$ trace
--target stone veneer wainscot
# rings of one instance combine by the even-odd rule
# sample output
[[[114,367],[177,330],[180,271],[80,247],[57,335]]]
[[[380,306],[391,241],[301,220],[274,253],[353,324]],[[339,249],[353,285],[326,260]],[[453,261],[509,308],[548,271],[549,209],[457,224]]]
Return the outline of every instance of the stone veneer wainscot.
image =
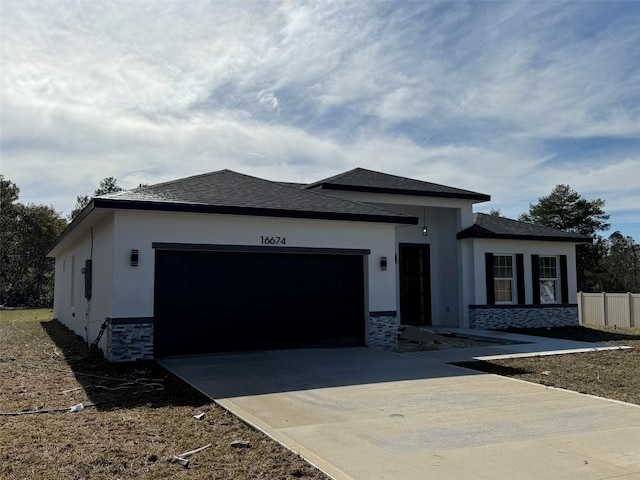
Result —
[[[109,318],[107,325],[107,349],[106,356],[109,361],[114,362],[121,362],[141,360],[153,360],[153,318]]]
[[[396,312],[370,312],[369,319],[369,326],[367,344],[369,347],[389,349],[395,349],[398,345],[398,328],[399,324]]]
[[[107,325],[107,359],[112,362],[121,362],[153,359],[153,318],[109,318]],[[369,320],[369,327],[367,345],[374,348],[395,349],[398,345],[398,320],[396,312],[371,312]]]
[[[552,327],[579,326],[578,308],[577,304],[550,304],[548,305],[469,305],[469,328],[486,329],[505,329],[510,327],[519,328],[539,328]]]

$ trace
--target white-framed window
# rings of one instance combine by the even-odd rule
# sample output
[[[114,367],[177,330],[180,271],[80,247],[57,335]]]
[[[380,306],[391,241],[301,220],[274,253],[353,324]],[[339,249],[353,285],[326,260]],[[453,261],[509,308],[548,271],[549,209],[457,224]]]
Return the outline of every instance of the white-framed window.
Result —
[[[73,307],[75,306],[75,255],[72,255],[71,260],[71,271],[70,292],[70,306]]]
[[[514,264],[513,255],[509,255],[493,254],[493,276],[495,303],[500,304],[514,303],[514,289],[515,285],[514,274]]]
[[[540,303],[558,303],[559,293],[559,283],[558,262],[556,256],[539,256],[539,283]]]

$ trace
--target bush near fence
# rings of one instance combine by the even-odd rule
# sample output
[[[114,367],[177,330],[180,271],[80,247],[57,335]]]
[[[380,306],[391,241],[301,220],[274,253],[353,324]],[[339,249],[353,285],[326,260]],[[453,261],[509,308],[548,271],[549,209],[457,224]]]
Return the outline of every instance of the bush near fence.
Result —
[[[587,324],[611,326],[624,327],[640,327],[640,293],[588,293],[578,292],[578,299],[579,319],[581,324]]]

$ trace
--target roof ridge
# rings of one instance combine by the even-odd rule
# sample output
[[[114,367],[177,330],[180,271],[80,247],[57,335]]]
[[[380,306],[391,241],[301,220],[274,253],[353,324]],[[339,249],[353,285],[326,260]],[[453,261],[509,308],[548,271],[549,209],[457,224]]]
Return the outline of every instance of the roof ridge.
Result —
[[[135,190],[141,188],[152,188],[174,184],[187,180],[196,178],[209,176],[220,173],[227,172],[238,173],[228,169],[222,169],[214,171],[196,174],[176,179],[143,186],[141,187],[136,187],[125,191],[130,191]]]
[[[318,186],[338,179],[357,170],[365,170],[359,167],[356,167],[352,169],[335,175],[330,177],[325,178],[315,182],[308,184],[305,188],[305,189],[309,189]]]
[[[314,190],[309,190],[309,193],[311,193],[324,196],[347,201],[358,205],[376,209],[384,212],[390,214],[398,215],[402,217],[410,218],[415,216],[409,215],[403,213],[397,212],[372,204],[351,199],[347,199],[342,197],[337,197],[329,194]],[[294,186],[289,188],[295,188]]]
[[[457,195],[485,201],[489,199],[489,196],[475,191],[432,182],[417,178],[403,176],[359,167],[318,181],[307,185],[306,189],[313,189],[319,187],[326,189],[352,189],[356,191],[367,191],[385,193],[391,193],[391,191],[402,192],[407,195],[419,192],[432,192],[434,197],[441,193],[445,196]],[[390,184],[385,187],[385,183]]]
[[[400,216],[409,218],[413,215],[407,215],[402,213],[396,212],[368,203],[336,196],[316,190],[309,190],[305,187],[306,188],[301,189],[292,185],[284,184],[277,182],[266,180],[277,185],[299,191],[301,190],[312,194],[330,198],[335,199],[341,200],[362,206],[382,211],[389,214],[399,215]]]
[[[436,186],[468,193],[476,194],[480,192],[477,192],[457,187],[453,187],[446,185],[416,178],[408,177],[382,172],[361,168],[360,170],[371,172],[379,174],[386,176],[405,180],[404,179],[420,182],[422,183]]]

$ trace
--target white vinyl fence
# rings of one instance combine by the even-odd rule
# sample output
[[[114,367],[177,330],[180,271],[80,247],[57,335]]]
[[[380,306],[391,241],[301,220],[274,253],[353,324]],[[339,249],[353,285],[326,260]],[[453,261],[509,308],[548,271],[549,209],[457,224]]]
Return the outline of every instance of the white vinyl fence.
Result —
[[[586,293],[578,292],[578,299],[579,319],[581,324],[588,324],[624,327],[640,327],[640,293]]]

